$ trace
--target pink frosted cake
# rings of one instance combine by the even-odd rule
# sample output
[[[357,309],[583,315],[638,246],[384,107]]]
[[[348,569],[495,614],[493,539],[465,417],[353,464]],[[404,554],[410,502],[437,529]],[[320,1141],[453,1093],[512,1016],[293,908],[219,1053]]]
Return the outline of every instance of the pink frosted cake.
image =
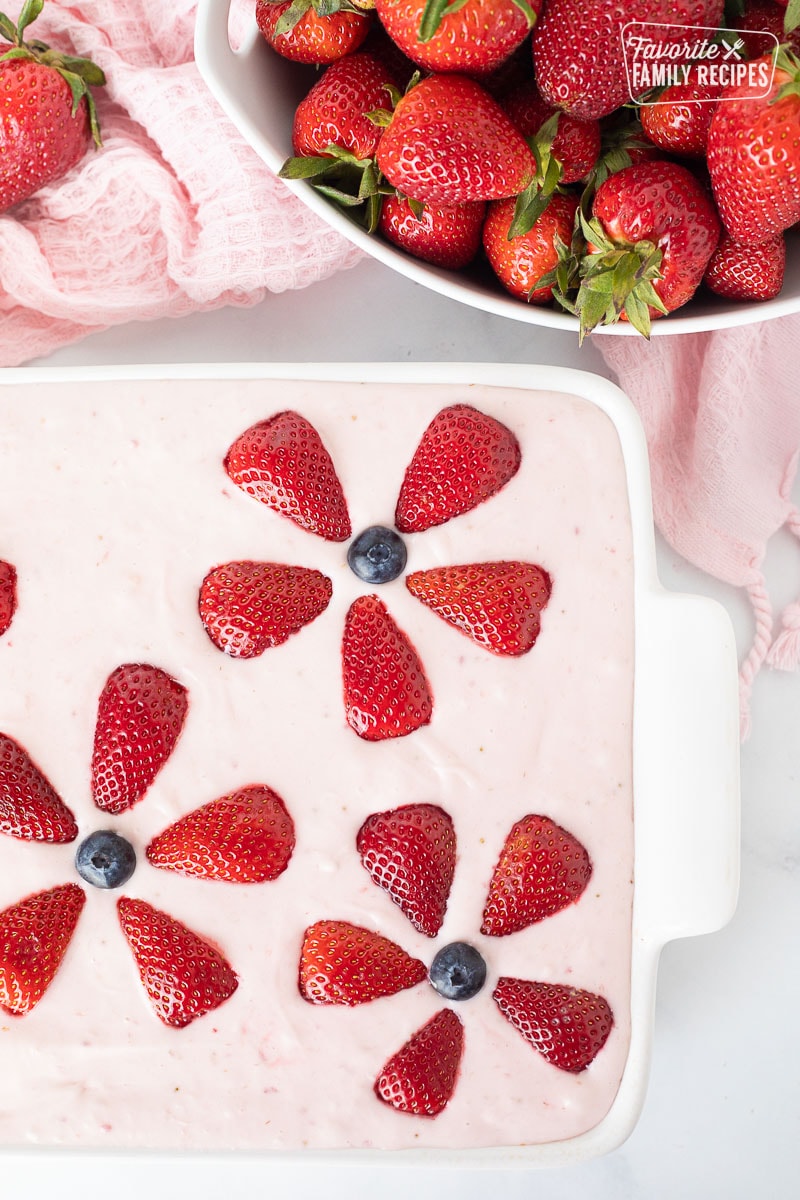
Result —
[[[633,850],[632,790],[633,586],[630,515],[622,453],[613,423],[587,400],[504,388],[250,381],[73,383],[3,388],[0,460],[0,1060],[0,1144],[205,1149],[471,1147],[543,1144],[579,1136],[605,1118],[618,1090],[629,1051]]]

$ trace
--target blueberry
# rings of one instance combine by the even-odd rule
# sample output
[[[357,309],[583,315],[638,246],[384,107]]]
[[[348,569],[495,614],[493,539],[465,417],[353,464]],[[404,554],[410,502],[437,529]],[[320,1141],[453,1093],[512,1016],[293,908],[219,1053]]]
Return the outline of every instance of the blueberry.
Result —
[[[486,964],[480,953],[470,944],[462,942],[454,942],[441,949],[434,958],[429,971],[429,980],[436,991],[445,999],[456,1000],[466,1000],[477,994],[484,985],[486,978]]]
[[[404,542],[394,530],[380,526],[373,526],[366,529],[354,539],[348,550],[348,564],[356,575],[362,580],[370,584],[378,584],[388,582],[398,577],[404,570],[407,558],[407,552]]]
[[[136,856],[133,848],[127,840],[112,831],[102,830],[90,834],[80,845],[76,854],[75,863],[77,871],[85,881],[97,887],[108,889],[120,887],[131,877],[136,865]]]

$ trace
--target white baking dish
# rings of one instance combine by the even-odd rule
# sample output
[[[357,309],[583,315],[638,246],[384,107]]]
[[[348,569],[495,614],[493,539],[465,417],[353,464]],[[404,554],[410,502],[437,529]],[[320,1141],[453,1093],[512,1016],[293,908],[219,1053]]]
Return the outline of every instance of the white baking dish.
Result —
[[[301,68],[275,54],[259,35],[254,17],[240,47],[234,52],[228,39],[228,17],[231,0],[199,0],[195,41],[195,60],[206,82],[239,131],[275,173],[292,153],[291,133],[294,111],[314,80],[313,69]],[[342,212],[304,181],[289,181],[286,185],[326,222],[367,253],[408,278],[446,296],[478,308],[519,321],[577,332],[577,319],[547,306],[528,305],[507,295],[500,286],[466,272],[445,271],[417,260],[377,237],[368,235]],[[776,299],[762,303],[737,303],[705,295],[692,301],[677,313],[653,323],[654,336],[734,327],[800,311],[800,240],[790,235],[787,247],[786,275],[783,290]],[[640,336],[628,324],[621,323],[599,331],[611,335]]]
[[[215,1196],[216,1172],[256,1171],[288,1172],[299,1162],[339,1166],[391,1164],[458,1167],[539,1166],[571,1163],[606,1152],[620,1144],[632,1130],[644,1099],[651,1049],[658,956],[667,940],[718,930],[734,912],[738,882],[738,712],[735,644],[727,613],[711,600],[665,592],[657,580],[646,446],[639,421],[629,400],[612,383],[585,373],[551,367],[431,364],[345,364],[223,365],[199,367],[101,368],[68,371],[10,370],[0,376],[0,384],[26,388],[49,384],[106,381],[111,398],[115,381],[299,380],[414,385],[487,385],[531,391],[565,393],[591,402],[611,419],[617,431],[626,469],[634,548],[635,664],[633,761],[635,869],[631,974],[631,1045],[619,1092],[607,1117],[590,1132],[571,1140],[539,1146],[465,1150],[346,1151],[224,1156],[116,1155],[145,1182],[156,1158],[164,1192],[174,1172],[175,1186],[205,1196]],[[105,1169],[109,1155],[51,1152],[41,1159],[63,1178],[64,1170],[81,1169],[84,1184]],[[24,1150],[0,1154],[9,1168],[21,1167],[27,1154]]]

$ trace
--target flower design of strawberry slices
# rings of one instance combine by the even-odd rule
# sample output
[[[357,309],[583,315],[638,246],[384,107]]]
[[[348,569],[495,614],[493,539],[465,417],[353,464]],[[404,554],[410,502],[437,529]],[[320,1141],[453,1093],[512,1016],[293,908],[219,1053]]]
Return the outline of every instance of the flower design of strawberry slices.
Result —
[[[299,990],[310,1004],[355,1006],[428,982],[446,1000],[456,1002],[478,997],[487,979],[487,963],[480,951],[468,942],[452,942],[438,950],[429,968],[382,934],[339,920],[319,920],[305,931],[300,957]],[[357,834],[357,851],[373,882],[391,898],[417,930],[434,939],[442,927],[456,864],[456,836],[452,818],[437,805],[422,802],[371,815]],[[480,933],[487,938],[502,938],[552,916],[581,898],[593,870],[589,854],[577,838],[543,814],[528,814],[514,824],[504,843],[489,886]],[[501,1014],[553,1068],[577,1074],[587,1069],[606,1043],[615,1020],[604,996],[563,983],[499,976],[490,994]],[[442,1009],[389,1058],[373,1083],[377,1097],[398,1111],[432,1118],[444,1109],[453,1095],[465,1046],[464,1022],[452,1006]]]
[[[144,664],[122,664],[111,673],[100,694],[91,763],[91,787],[95,806],[116,825],[140,802],[176,747],[189,708],[187,688],[160,668]],[[144,852],[152,866],[204,879],[251,884],[274,880],[286,869],[295,846],[294,824],[281,798],[265,784],[251,784],[189,812],[152,839]],[[143,900],[122,896],[117,902],[119,921],[152,1009],[165,1024],[179,1029],[225,1002],[239,986],[236,974],[220,950],[196,932]],[[41,1000],[63,961],[86,900],[85,888],[75,881],[30,895],[0,913],[0,1009],[23,1017]],[[74,815],[20,743],[0,732],[0,833],[25,841],[63,844],[77,841],[79,830]],[[104,828],[90,834],[78,846],[74,865],[84,882],[102,888],[119,888],[127,882],[136,866],[136,850],[116,829]]]
[[[404,536],[423,532],[470,511],[504,487],[520,469],[521,451],[515,435],[497,419],[463,403],[441,409],[426,429],[405,473],[396,507],[394,529],[372,525],[354,538],[346,500],[332,461],[317,430],[299,413],[285,410],[252,426],[236,439],[223,460],[227,474],[244,492],[309,532],[332,542],[349,543],[346,561],[361,581],[377,586],[400,577],[407,563]],[[422,663],[408,635],[397,625],[383,600],[375,592],[357,597],[346,614],[342,643],[343,692],[346,721],[363,740],[378,741],[405,736],[432,721],[433,695]],[[313,568],[247,560],[220,564],[208,572],[200,588],[199,613],[213,645],[233,658],[252,658],[281,643],[325,612],[333,592],[332,580]],[[531,650],[540,631],[540,619],[551,593],[550,575],[540,566],[515,560],[466,564],[412,572],[405,580],[408,591],[443,619],[491,653],[516,657]]]

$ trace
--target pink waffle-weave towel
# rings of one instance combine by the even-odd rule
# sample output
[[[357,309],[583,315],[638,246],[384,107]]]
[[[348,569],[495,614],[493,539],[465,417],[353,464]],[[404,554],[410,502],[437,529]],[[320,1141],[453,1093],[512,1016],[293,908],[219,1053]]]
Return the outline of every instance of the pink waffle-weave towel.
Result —
[[[41,16],[26,34],[96,61],[106,73],[108,84],[96,92],[104,145],[99,152],[90,151],[68,176],[0,216],[0,366],[17,365],[98,330],[128,321],[173,317],[222,306],[255,304],[268,292],[303,287],[359,260],[361,253],[319,219],[288,191],[236,132],[204,84],[192,59],[196,0],[47,0]],[[232,28],[253,20],[251,0],[233,0]],[[16,24],[22,0],[6,0],[1,7]]]
[[[768,539],[783,526],[800,539],[800,511],[792,502],[791,493],[800,455],[800,385],[797,373],[797,347],[800,342],[800,317],[792,316],[713,333],[654,337],[651,341],[602,335],[594,342],[636,405],[644,424],[650,453],[655,521],[667,541],[688,560],[726,583],[746,589],[754,614],[754,643],[740,666],[741,730],[745,738],[750,728],[750,694],[755,676],[764,664],[789,671],[800,666],[800,600],[789,604],[776,622],[763,572]]]

